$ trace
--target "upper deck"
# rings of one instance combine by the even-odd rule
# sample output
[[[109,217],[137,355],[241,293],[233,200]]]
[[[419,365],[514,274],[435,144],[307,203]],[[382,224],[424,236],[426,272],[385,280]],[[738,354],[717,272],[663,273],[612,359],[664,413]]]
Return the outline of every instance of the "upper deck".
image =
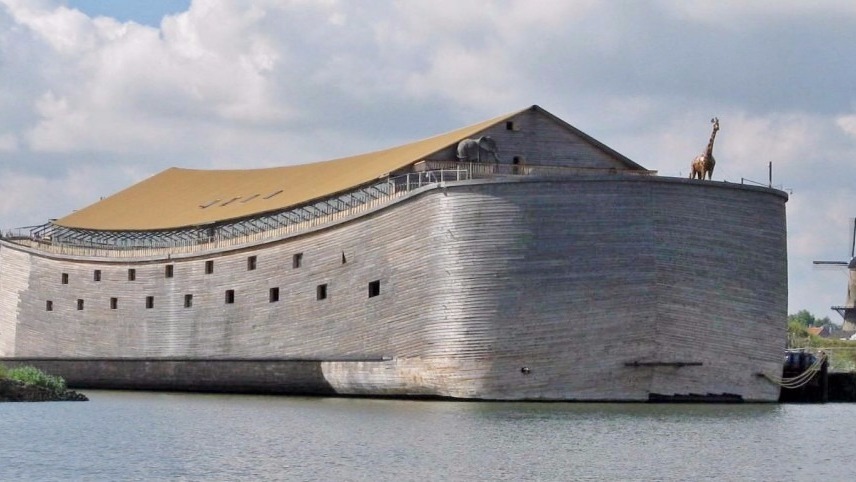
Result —
[[[426,190],[474,180],[551,179],[585,176],[651,176],[656,172],[643,170],[618,170],[610,168],[588,168],[542,165],[510,165],[431,160],[424,160],[413,164],[411,172],[387,176],[349,191],[283,210],[205,226],[166,230],[140,231],[107,231],[71,228],[52,223],[8,231],[2,236],[3,240],[43,252],[67,256],[122,258],[156,257],[207,252],[211,250],[232,249],[271,241],[301,234],[355,218]]]
[[[6,233],[10,241],[36,249],[65,256],[141,257],[190,253],[260,242],[301,233],[381,207],[432,184],[512,177],[542,178],[601,175],[652,175],[650,171],[537,106],[423,140],[384,150],[325,162],[265,169],[213,170],[169,169],[50,223]]]

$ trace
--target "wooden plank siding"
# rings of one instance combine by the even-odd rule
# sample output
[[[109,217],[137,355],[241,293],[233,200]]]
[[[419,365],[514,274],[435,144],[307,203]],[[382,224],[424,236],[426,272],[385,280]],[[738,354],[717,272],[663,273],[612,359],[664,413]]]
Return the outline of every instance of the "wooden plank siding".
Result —
[[[775,190],[730,184],[655,177],[608,176],[556,178],[530,177],[454,182],[422,191],[356,219],[251,248],[145,261],[51,257],[3,241],[0,245],[0,356],[71,359],[156,359],[317,360],[327,385],[339,394],[454,397],[492,399],[646,400],[650,394],[736,394],[748,400],[775,401],[779,389],[756,375],[780,373],[787,304],[785,194]],[[168,386],[193,388],[192,370],[163,371],[157,377],[173,377]],[[544,150],[528,159],[560,155],[544,134],[534,142]],[[509,155],[515,153],[509,138],[531,129],[497,134]],[[221,373],[225,385],[235,384],[242,371],[233,367]],[[580,155],[561,162],[587,164],[600,155],[593,151],[590,159]],[[369,298],[369,282],[380,281],[380,294]],[[270,302],[270,288],[279,288],[279,301]],[[318,299],[318,285],[326,285],[326,299]],[[234,303],[226,303],[226,290],[234,290]],[[659,366],[627,366],[634,362],[666,364]],[[302,265],[295,269],[293,259],[302,252]],[[248,269],[249,256],[256,256],[256,269]],[[213,273],[205,273],[206,261],[214,261]],[[136,269],[136,280],[128,281],[128,268]],[[173,265],[173,277],[167,278],[165,265]],[[147,296],[154,296],[154,307],[146,308]],[[185,295],[192,295],[192,306],[185,308]],[[536,115],[533,122],[552,122]],[[701,365],[677,367],[683,361]],[[548,133],[548,125],[533,130]],[[283,387],[290,371],[283,370]]]
[[[632,169],[612,152],[600,148],[592,144],[593,140],[571,130],[559,120],[547,115],[542,111],[529,109],[518,114],[508,120],[513,123],[513,129],[508,129],[505,122],[494,125],[479,133],[478,136],[488,135],[495,140],[498,146],[500,164],[511,165],[516,155],[527,165],[534,166],[568,167],[581,168],[627,170]],[[456,146],[451,146],[431,156],[433,160],[456,160]]]

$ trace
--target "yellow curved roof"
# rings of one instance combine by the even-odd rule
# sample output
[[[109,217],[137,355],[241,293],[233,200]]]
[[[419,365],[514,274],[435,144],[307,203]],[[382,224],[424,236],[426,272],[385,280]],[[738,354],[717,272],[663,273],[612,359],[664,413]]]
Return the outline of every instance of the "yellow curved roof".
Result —
[[[146,231],[176,229],[247,217],[261,213],[280,210],[347,190],[366,183],[409,165],[509,118],[516,112],[424,140],[385,150],[318,163],[272,168],[240,170],[200,170],[171,168],[91,205],[57,220],[55,224],[70,228],[105,231]]]

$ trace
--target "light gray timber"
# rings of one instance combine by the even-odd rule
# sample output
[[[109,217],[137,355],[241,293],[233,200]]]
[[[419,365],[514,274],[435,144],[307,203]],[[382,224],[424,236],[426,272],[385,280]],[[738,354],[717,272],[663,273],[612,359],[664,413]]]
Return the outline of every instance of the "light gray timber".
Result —
[[[73,359],[270,359],[318,360],[326,382],[339,394],[454,397],[490,399],[647,400],[650,394],[735,394],[746,400],[776,401],[779,388],[757,374],[779,375],[784,347],[787,294],[785,194],[773,189],[659,177],[591,176],[563,178],[524,177],[437,184],[365,215],[308,233],[240,250],[199,253],[193,256],[142,260],[51,256],[4,241],[0,242],[0,356]],[[173,386],[194,387],[190,372],[164,370]],[[561,154],[540,138],[545,158]],[[380,281],[380,295],[368,297],[371,281]],[[279,302],[269,302],[269,289],[279,287]],[[316,300],[320,284],[327,284],[327,299]],[[293,255],[303,253],[303,266],[293,268]],[[257,269],[248,271],[248,256],[257,256]],[[235,304],[225,304],[226,290],[234,290]],[[214,260],[214,273],[204,273],[207,260]],[[166,264],[174,265],[173,278],[165,278]],[[136,281],[128,281],[128,268],[136,269]],[[146,309],[146,296],[154,296],[154,308]],[[192,294],[192,307],[184,308],[186,294]]]

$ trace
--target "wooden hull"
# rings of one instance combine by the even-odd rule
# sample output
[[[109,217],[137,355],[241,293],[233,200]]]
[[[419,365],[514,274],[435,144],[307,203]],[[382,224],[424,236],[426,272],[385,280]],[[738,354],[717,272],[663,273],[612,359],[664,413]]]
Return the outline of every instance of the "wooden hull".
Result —
[[[523,178],[471,181],[428,186],[382,208],[308,232],[250,246],[155,258],[111,258],[48,254],[7,242],[0,245],[0,356],[48,365],[78,386],[520,400],[599,400],[638,401],[675,396],[728,397],[750,401],[776,401],[779,389],[758,374],[779,375],[786,334],[787,284],[785,194],[771,189],[669,178],[612,176],[556,179]]]

